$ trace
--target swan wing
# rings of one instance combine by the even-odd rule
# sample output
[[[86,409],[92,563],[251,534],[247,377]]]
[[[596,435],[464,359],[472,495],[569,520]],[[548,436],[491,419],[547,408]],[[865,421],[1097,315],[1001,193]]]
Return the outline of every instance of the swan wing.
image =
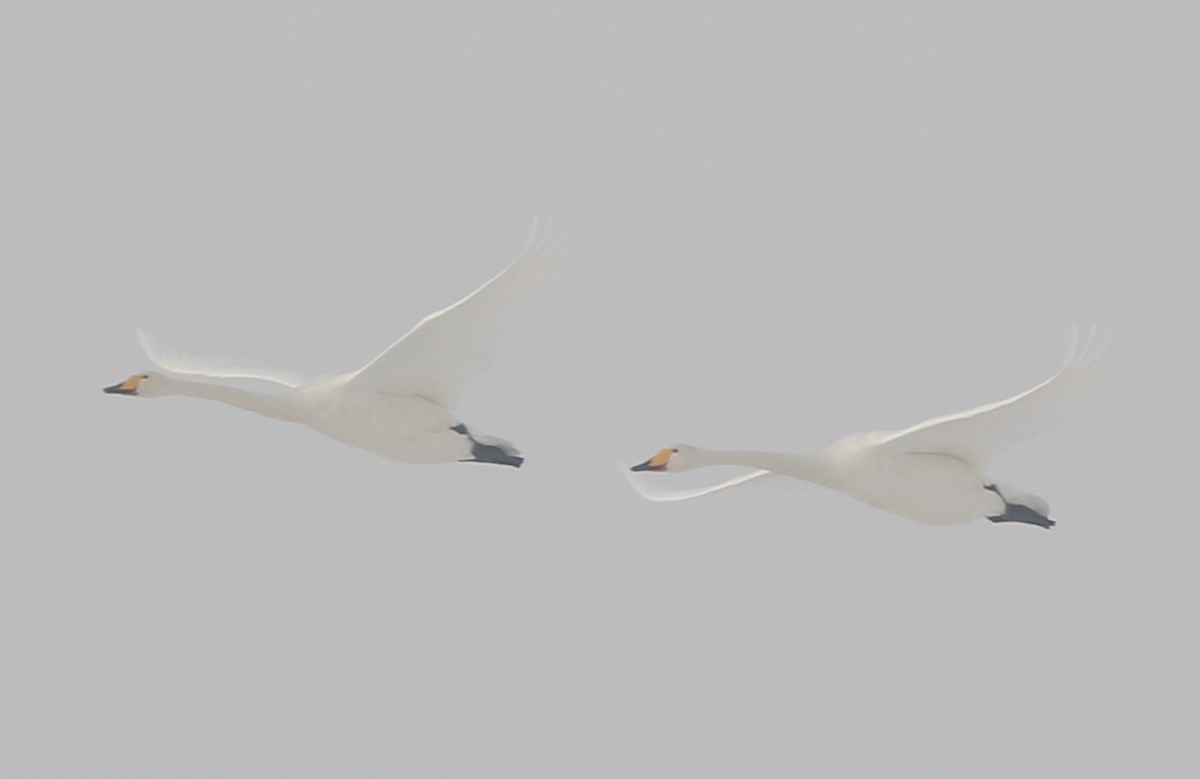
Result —
[[[245,367],[215,358],[186,355],[166,350],[158,339],[140,329],[135,332],[142,349],[151,362],[161,369],[176,374],[216,379],[249,379],[270,382],[294,389],[305,381],[304,377],[290,372]]]
[[[1057,373],[1039,384],[1010,398],[956,413],[930,419],[903,430],[878,434],[876,445],[911,452],[949,454],[981,467],[993,455],[1027,438],[1032,437],[1055,425],[1071,413],[1111,375],[1113,366],[1104,349],[1096,345],[1093,331],[1081,346],[1077,327],[1072,332],[1071,348],[1067,358]]]
[[[536,220],[526,245],[506,269],[481,287],[453,305],[428,315],[400,339],[352,376],[351,382],[359,386],[394,394],[422,396],[444,405],[450,405],[461,388],[489,367],[497,353],[532,308],[562,264],[547,232],[539,231]]]
[[[647,500],[658,502],[677,502],[705,496],[730,488],[739,486],[767,475],[779,476],[770,471],[764,470],[755,470],[732,478],[714,485],[689,489],[671,490],[653,490],[646,487],[646,480],[640,479],[632,474],[627,465],[621,464],[621,469],[626,479],[637,493]]]

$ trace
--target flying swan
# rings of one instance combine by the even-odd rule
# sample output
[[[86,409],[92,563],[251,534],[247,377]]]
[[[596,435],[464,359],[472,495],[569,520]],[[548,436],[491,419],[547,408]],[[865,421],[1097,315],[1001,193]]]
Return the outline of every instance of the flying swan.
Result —
[[[149,335],[137,332],[146,356],[160,369],[183,375],[202,377],[210,382],[192,381],[146,370],[103,390],[107,393],[140,397],[182,395],[210,399],[273,418],[300,423],[336,440],[394,460],[411,463],[480,462],[520,467],[524,459],[511,443],[500,438],[482,435],[467,427],[450,411],[461,388],[489,366],[493,357],[560,268],[560,259],[546,233],[538,231],[536,222],[525,247],[505,270],[457,303],[429,315],[365,366],[350,373],[306,381],[278,372],[215,367],[201,360],[164,356]],[[261,393],[210,381],[223,379],[257,379],[281,385],[282,391]]]
[[[984,517],[994,522],[1020,522],[1051,529],[1048,503],[1040,497],[988,479],[981,470],[991,456],[1024,439],[1036,435],[1065,417],[1110,374],[1111,365],[1091,338],[1081,348],[1077,331],[1073,331],[1069,357],[1054,376],[1026,391],[1008,399],[953,414],[932,418],[903,430],[859,433],[846,436],[814,456],[755,451],[714,451],[681,444],[665,448],[630,471],[677,472],[718,465],[744,466],[755,470],[713,486],[678,492],[652,492],[627,473],[630,483],[646,499],[661,501],[677,501],[698,497],[746,483],[771,473],[815,483],[844,493],[864,503],[924,524],[957,524]]]

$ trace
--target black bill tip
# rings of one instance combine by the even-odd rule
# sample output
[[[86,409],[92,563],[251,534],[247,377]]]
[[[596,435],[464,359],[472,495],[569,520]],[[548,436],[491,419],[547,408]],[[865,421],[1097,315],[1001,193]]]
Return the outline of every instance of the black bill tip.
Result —
[[[131,395],[136,395],[136,389],[127,387],[126,388],[125,383],[120,383],[103,388],[103,392],[109,394]]]

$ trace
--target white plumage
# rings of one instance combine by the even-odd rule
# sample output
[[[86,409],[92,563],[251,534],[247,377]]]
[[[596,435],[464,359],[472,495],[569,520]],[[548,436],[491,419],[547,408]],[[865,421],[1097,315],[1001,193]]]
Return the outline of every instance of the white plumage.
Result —
[[[1053,377],[1009,399],[924,421],[903,430],[860,433],[846,436],[817,454],[803,455],[753,451],[713,451],[683,444],[665,448],[630,471],[686,471],[714,465],[745,466],[755,471],[715,485],[677,492],[654,492],[637,478],[626,474],[630,482],[643,497],[658,501],[688,500],[740,485],[772,473],[797,478],[838,490],[867,504],[925,524],[954,524],[985,517],[997,522],[1016,521],[1051,528],[1048,504],[1042,498],[988,479],[981,471],[991,456],[1054,425],[1072,411],[1111,373],[1111,364],[1091,338],[1082,347],[1075,330],[1068,359]]]
[[[142,397],[181,395],[207,398],[272,417],[302,423],[336,440],[395,460],[417,463],[475,461],[519,466],[524,461],[514,446],[503,439],[476,434],[456,418],[451,410],[461,389],[486,369],[560,268],[561,262],[547,235],[537,229],[536,222],[526,246],[505,270],[459,302],[425,317],[411,330],[361,369],[345,374],[307,381],[290,373],[219,365],[213,361],[169,355],[147,334],[138,334],[145,353],[159,368],[181,375],[202,377],[208,381],[192,381],[147,371],[107,388],[104,392]],[[260,393],[211,381],[221,379],[256,379],[280,384],[280,392]]]

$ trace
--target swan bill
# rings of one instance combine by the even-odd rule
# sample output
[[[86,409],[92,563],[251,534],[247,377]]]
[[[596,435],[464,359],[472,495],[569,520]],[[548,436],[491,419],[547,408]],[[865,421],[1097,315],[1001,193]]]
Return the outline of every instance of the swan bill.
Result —
[[[143,374],[137,374],[117,384],[103,388],[104,392],[110,394],[117,394],[135,396],[138,394],[138,388],[142,380],[147,377]]]
[[[646,461],[637,465],[631,467],[631,471],[665,471],[669,461],[676,450],[672,448],[664,448],[658,452],[652,457]]]

